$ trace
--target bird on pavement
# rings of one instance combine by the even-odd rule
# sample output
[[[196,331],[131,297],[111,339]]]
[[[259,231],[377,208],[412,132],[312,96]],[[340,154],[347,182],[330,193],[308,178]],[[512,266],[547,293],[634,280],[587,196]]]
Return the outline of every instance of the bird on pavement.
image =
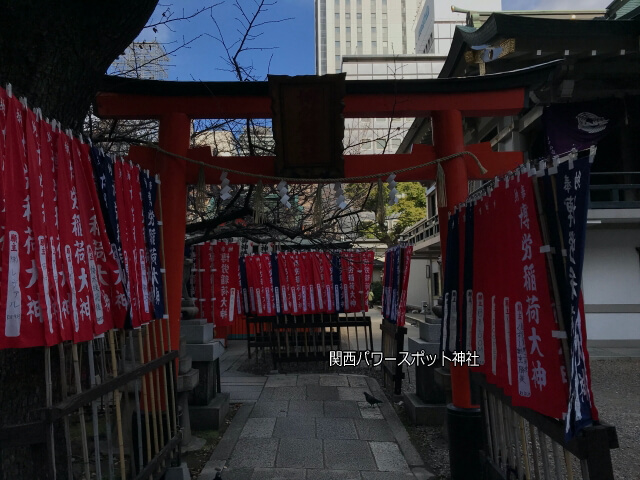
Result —
[[[367,392],[365,390],[364,395],[366,400],[372,407],[376,404],[383,403],[383,401],[378,399]]]

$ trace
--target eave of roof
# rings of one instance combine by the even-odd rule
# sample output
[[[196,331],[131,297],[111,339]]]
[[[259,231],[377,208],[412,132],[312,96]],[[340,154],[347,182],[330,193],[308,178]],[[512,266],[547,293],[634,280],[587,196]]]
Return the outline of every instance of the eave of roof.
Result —
[[[441,72],[439,78],[450,78],[462,59],[467,47],[485,45],[499,38],[515,38],[518,45],[517,38],[542,37],[549,40],[564,38],[573,38],[580,39],[586,43],[591,39],[617,38],[622,37],[634,38],[637,45],[637,38],[640,34],[640,21],[634,20],[611,21],[598,19],[590,20],[574,20],[535,18],[516,16],[500,13],[493,13],[481,27],[477,29],[470,27],[457,27],[455,31],[449,54]]]

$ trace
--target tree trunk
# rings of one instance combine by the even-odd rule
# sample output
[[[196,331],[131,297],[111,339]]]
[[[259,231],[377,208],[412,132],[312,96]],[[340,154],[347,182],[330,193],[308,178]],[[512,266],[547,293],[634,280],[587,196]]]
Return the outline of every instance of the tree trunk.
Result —
[[[30,108],[40,107],[45,118],[57,119],[66,128],[79,130],[97,91],[101,78],[111,64],[137,36],[155,9],[158,0],[118,0],[83,2],[36,0],[0,0],[0,85],[12,83],[14,95],[27,97]],[[45,405],[44,364],[43,347],[29,349],[0,351],[0,425],[9,425],[42,419],[41,410]],[[27,447],[3,447],[0,451],[0,480],[22,478],[36,479],[47,478],[46,444]],[[54,388],[59,387],[59,368],[52,368]],[[61,434],[59,427],[55,434]]]
[[[111,64],[137,36],[155,9],[158,0],[118,0],[85,2],[36,0],[0,0],[0,84],[12,83],[16,95],[27,97],[31,107],[41,107],[45,118],[54,118],[62,123],[63,127],[79,130],[96,92],[101,78]]]

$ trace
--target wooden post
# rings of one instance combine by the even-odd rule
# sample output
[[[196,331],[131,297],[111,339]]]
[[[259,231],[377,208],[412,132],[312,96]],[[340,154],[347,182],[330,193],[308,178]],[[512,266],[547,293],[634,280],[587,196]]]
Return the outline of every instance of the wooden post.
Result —
[[[68,476],[69,480],[73,479],[72,451],[70,433],[69,417],[65,415],[63,420],[67,455],[67,462]],[[59,343],[58,347],[60,366],[62,389],[62,401],[66,400],[68,396],[68,382],[66,372],[66,363],[63,343]]]
[[[151,410],[149,403],[149,397],[147,393],[147,383],[145,378],[143,375],[140,379],[142,384],[142,399],[145,411],[145,425],[146,439],[147,461],[150,461],[152,457],[152,449],[151,445],[152,441],[150,427],[150,419],[149,417]],[[144,349],[142,335],[142,328],[138,328],[138,346],[140,358],[140,364],[144,366],[145,360]]]
[[[114,389],[114,394],[116,410],[116,423],[118,440],[120,464],[121,479],[126,478],[126,469],[124,451],[124,447],[120,401],[120,393],[118,389]],[[118,369],[116,356],[114,334],[113,330],[109,330],[108,334],[112,360],[113,378],[116,378],[118,374]]]
[[[79,415],[81,435],[82,437],[82,449],[85,477],[90,479],[90,473],[89,458],[87,440],[87,434],[84,413],[84,409],[80,408],[78,411]],[[74,370],[74,375],[76,391],[76,395],[82,392],[81,384],[78,350],[78,346],[74,343],[72,346],[72,355]]]

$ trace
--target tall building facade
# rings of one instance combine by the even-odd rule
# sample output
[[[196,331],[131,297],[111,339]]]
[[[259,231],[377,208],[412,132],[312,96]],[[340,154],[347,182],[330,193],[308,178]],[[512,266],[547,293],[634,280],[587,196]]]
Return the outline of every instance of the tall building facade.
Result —
[[[316,75],[341,72],[342,55],[389,55],[410,54],[415,52],[415,26],[424,0],[315,0],[316,38]]]

